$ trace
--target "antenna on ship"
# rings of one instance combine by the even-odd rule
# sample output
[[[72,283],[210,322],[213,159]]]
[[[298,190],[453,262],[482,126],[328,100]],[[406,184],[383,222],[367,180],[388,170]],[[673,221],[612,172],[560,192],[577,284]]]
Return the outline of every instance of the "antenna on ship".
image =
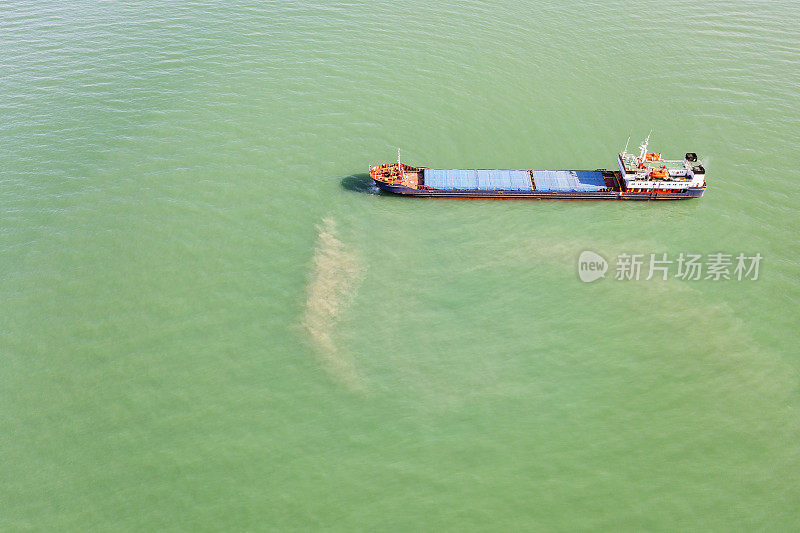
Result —
[[[400,153],[400,149],[399,146],[397,150],[398,152],[398,168],[400,172],[403,179],[404,179],[404,170],[401,163]]]
[[[628,139],[627,139],[625,147],[623,151],[623,156],[626,155],[627,155],[627,150],[632,133],[630,133]]]
[[[640,156],[641,161],[644,161],[645,159],[647,148],[649,141],[649,139],[652,133],[652,129],[651,129],[647,137],[642,143],[640,146]]]

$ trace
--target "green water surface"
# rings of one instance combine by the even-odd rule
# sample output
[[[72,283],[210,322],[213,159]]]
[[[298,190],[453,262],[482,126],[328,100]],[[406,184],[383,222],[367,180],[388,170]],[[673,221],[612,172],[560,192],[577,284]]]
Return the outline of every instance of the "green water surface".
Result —
[[[290,530],[799,530],[800,526],[800,357],[798,353],[800,257],[797,138],[800,133],[800,6],[794,1],[543,1],[160,2],[10,1],[0,6],[0,529],[49,531]],[[675,158],[690,150],[703,156],[710,188],[701,200],[671,203],[434,201],[379,195],[364,176],[368,165],[394,160],[398,146],[407,163],[447,168],[611,168],[630,133],[633,147],[652,129],[651,148]],[[613,269],[591,285],[577,279],[577,257],[586,249],[612,260],[620,253],[761,253],[759,280],[615,281]]]

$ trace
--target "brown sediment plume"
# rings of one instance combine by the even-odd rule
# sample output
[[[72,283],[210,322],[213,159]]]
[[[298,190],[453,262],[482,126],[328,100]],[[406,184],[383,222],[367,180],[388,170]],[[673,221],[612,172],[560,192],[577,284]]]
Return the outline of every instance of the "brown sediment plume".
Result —
[[[337,238],[335,221],[329,218],[324,218],[318,227],[319,233],[308,286],[305,312],[303,324],[309,335],[321,364],[333,379],[352,390],[363,390],[364,384],[357,370],[354,359],[337,345],[335,337],[335,329],[343,311],[351,301],[363,276],[363,267],[359,256]]]

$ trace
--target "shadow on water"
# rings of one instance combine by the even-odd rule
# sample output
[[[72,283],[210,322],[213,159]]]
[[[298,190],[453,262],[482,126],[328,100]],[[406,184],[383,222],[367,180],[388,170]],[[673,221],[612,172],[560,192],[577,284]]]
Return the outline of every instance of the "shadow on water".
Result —
[[[346,190],[359,193],[376,195],[381,193],[380,189],[375,184],[367,173],[359,173],[344,177],[341,181],[341,186]]]

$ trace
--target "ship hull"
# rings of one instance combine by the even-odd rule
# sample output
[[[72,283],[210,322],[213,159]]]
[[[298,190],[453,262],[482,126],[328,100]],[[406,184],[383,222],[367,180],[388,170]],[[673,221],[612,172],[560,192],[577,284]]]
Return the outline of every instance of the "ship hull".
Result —
[[[542,191],[535,190],[525,191],[483,190],[451,190],[417,189],[398,184],[386,183],[378,180],[374,180],[376,184],[381,190],[398,195],[431,198],[474,199],[511,199],[544,200],[634,200],[642,201],[657,200],[681,200],[701,197],[705,191],[705,187],[691,187],[681,192],[644,192],[610,191]]]

